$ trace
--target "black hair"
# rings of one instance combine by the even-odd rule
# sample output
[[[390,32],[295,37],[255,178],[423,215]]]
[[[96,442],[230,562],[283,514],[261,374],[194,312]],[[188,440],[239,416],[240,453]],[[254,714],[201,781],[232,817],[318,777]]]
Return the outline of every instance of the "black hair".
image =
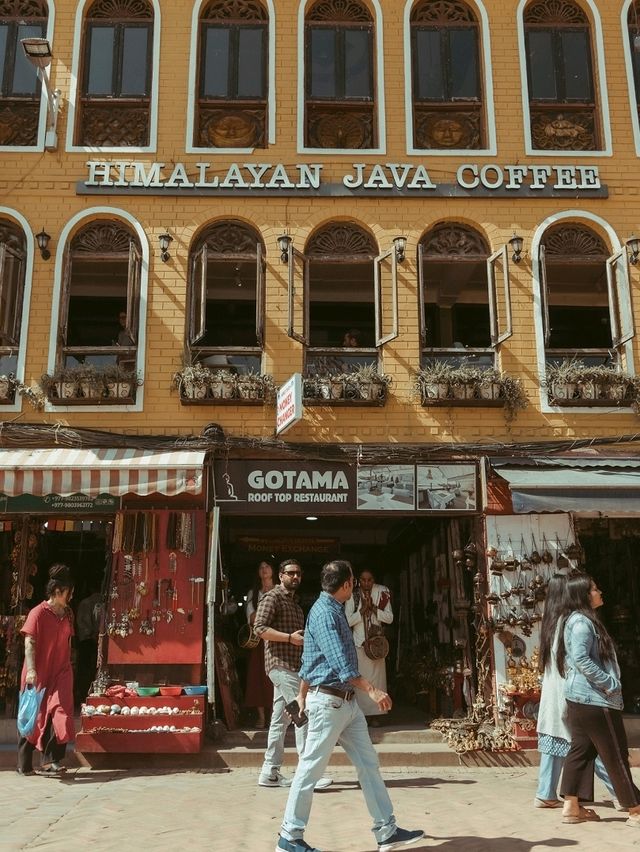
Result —
[[[259,564],[256,573],[256,578],[252,588],[251,599],[254,610],[257,610],[259,592],[262,587],[262,581],[260,575],[260,567],[263,563],[270,566],[272,573],[272,580],[275,584],[275,569],[272,563],[266,559],[262,559]]]
[[[557,625],[564,612],[567,582],[567,576],[556,574],[549,579],[544,604],[544,609],[541,626],[539,653],[539,671],[543,674],[550,661]]]
[[[591,585],[595,582],[591,576],[583,573],[568,577],[566,587],[564,612],[561,623],[557,655],[557,665],[560,675],[564,677],[565,673],[566,649],[564,639],[564,627],[569,616],[575,612],[579,612],[592,622],[597,633],[600,656],[603,662],[607,662],[613,660],[615,656],[615,650],[613,642],[604,625],[591,605],[590,600]]]
[[[321,576],[321,586],[322,590],[332,594],[342,587],[353,575],[351,564],[345,560],[334,560],[325,564],[322,569]]]
[[[279,574],[283,573],[286,567],[293,565],[298,567],[302,570],[302,567],[300,563],[297,559],[293,558],[287,558],[280,563],[279,568]]]
[[[58,591],[60,592],[74,588],[74,583],[71,574],[70,568],[64,564],[60,563],[55,563],[50,567],[48,572],[49,576],[49,580],[45,588],[46,596],[50,597]]]

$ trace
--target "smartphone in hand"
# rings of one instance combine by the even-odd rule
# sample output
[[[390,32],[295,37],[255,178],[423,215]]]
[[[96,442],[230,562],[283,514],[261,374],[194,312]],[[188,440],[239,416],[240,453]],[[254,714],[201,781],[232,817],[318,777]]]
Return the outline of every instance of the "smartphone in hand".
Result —
[[[302,727],[308,722],[308,718],[304,712],[300,713],[300,708],[297,700],[294,700],[285,706],[285,710],[291,718],[296,727]]]

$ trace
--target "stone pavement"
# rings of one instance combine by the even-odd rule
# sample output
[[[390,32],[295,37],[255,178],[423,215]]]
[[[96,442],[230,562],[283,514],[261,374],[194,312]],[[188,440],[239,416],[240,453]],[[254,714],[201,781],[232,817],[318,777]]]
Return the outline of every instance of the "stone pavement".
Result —
[[[0,851],[43,850],[50,852],[137,852],[148,849],[154,852],[273,852],[288,791],[256,787],[256,769],[239,769],[228,772],[157,772],[77,769],[69,771],[63,780],[36,777],[23,778],[10,771],[0,771]],[[495,768],[435,767],[384,772],[400,825],[424,828],[429,837],[410,848],[414,852],[436,849],[445,852],[530,852],[547,849],[588,850],[640,850],[640,830],[624,825],[624,816],[600,799],[596,807],[603,819],[599,824],[562,825],[559,810],[535,810],[532,805],[537,769],[528,767]],[[369,829],[369,818],[352,768],[332,767],[333,787],[316,794],[306,839],[325,852],[375,852],[375,844]],[[604,792],[596,780],[596,796]]]

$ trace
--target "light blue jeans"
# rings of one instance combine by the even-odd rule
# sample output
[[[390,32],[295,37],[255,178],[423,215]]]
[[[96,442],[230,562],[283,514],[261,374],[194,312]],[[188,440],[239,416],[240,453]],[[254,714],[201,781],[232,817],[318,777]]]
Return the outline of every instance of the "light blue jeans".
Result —
[[[378,757],[370,738],[366,720],[355,698],[349,701],[324,693],[316,692],[311,688],[307,697],[306,710],[309,720],[305,750],[300,759],[290,790],[280,835],[289,840],[297,840],[302,838],[309,819],[315,783],[323,776],[334,748],[338,742],[342,746],[357,772],[358,779],[369,811],[373,820],[373,831],[378,845],[394,835],[397,827],[392,804],[380,772]]]
[[[540,753],[540,760],[537,792],[536,798],[549,801],[558,799],[557,789],[565,758],[544,753]],[[608,774],[599,756],[595,761],[594,771],[596,775],[605,785],[612,799],[616,797]]]
[[[274,686],[274,693],[272,714],[268,734],[267,747],[264,758],[261,774],[267,776],[280,769],[284,756],[284,742],[287,729],[291,722],[290,718],[285,712],[285,706],[297,697],[299,690],[300,680],[296,672],[282,668],[274,668],[268,674]],[[307,730],[307,725],[295,729],[296,747],[299,757],[304,749]]]

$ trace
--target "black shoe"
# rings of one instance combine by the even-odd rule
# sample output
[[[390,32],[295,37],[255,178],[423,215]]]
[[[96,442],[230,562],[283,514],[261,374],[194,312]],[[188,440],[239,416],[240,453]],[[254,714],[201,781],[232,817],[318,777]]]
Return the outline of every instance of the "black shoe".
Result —
[[[424,836],[424,831],[420,830],[409,831],[401,828],[397,828],[395,833],[389,838],[378,845],[379,852],[386,852],[407,846],[423,838]]]

